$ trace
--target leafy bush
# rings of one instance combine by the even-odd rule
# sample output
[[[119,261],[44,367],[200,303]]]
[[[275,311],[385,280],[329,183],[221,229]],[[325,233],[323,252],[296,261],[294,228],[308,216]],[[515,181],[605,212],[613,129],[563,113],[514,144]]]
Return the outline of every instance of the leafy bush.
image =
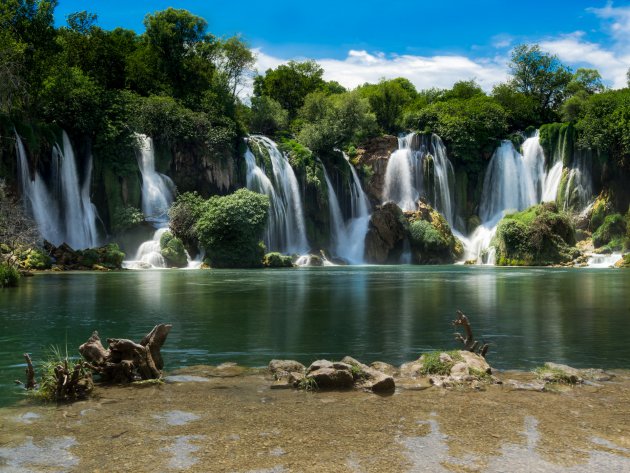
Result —
[[[422,367],[419,372],[424,375],[449,375],[452,368],[456,362],[464,360],[457,350],[446,352],[436,352],[424,353],[419,360],[422,362]],[[439,358],[444,353],[450,357],[451,361],[444,361]]]
[[[260,240],[267,223],[269,204],[268,197],[245,189],[239,189],[234,193],[223,197],[214,196],[204,203],[202,214],[196,226],[199,241],[205,249],[207,258],[211,266],[219,268],[236,267],[261,267],[265,249],[264,245]]]
[[[288,112],[275,100],[270,97],[264,96],[260,97],[253,97],[251,100],[251,114],[249,124],[249,128],[251,132],[272,135],[278,131],[286,129],[288,125]]]
[[[277,252],[272,252],[265,255],[263,261],[263,266],[270,268],[293,267],[292,257],[287,255],[283,255]]]
[[[160,240],[161,254],[171,266],[180,267],[186,267],[188,263],[186,251],[181,240],[175,237],[169,231],[162,234]]]
[[[5,263],[0,263],[0,288],[11,287],[15,287],[18,283],[20,278],[20,274],[17,269]]]
[[[132,206],[118,207],[112,217],[112,231],[116,234],[123,232],[143,222],[144,220],[144,215],[140,210]]]
[[[24,254],[24,258],[20,264],[26,269],[30,269],[41,270],[50,269],[52,262],[50,257],[40,249],[34,248],[29,250]]]
[[[195,227],[202,214],[205,201],[197,192],[187,192],[178,195],[175,201],[171,206],[168,212],[170,221],[169,228],[172,234],[177,238],[179,238],[186,247],[191,248],[195,247],[198,242],[197,235]]]

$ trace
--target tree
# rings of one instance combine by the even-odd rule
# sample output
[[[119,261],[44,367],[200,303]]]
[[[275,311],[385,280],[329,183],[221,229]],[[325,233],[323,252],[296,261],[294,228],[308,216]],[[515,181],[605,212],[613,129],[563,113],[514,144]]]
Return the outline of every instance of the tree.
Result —
[[[565,97],[567,86],[573,77],[569,69],[560,62],[557,56],[544,53],[538,45],[519,45],[513,50],[510,65],[512,76],[511,83],[517,91],[535,99],[537,111],[542,120],[548,122],[553,120],[558,109]]]
[[[222,268],[261,267],[266,246],[260,240],[268,220],[269,198],[265,195],[259,194],[243,188],[227,196],[212,196],[205,204],[200,218],[196,226],[199,241],[206,250],[206,256],[209,260],[212,267]]]
[[[251,98],[251,114],[249,122],[249,130],[255,133],[260,133],[268,135],[272,135],[280,130],[286,129],[288,122],[288,112],[275,100],[267,96]]]
[[[254,95],[258,97],[263,96],[268,96],[279,102],[282,107],[287,110],[291,119],[295,117],[299,108],[303,105],[306,97],[309,93],[323,89],[326,83],[323,79],[323,69],[315,61],[309,60],[302,62],[290,61],[286,64],[281,65],[274,69],[268,69],[264,76],[257,76],[254,80]]]
[[[567,86],[567,95],[573,95],[581,91],[591,95],[595,93],[599,93],[604,91],[605,87],[602,82],[602,78],[600,74],[596,69],[578,68],[573,75],[571,80]]]
[[[512,83],[500,83],[493,88],[492,93],[492,97],[503,107],[507,114],[508,124],[511,131],[520,131],[524,130],[529,126],[542,124],[541,118],[537,114],[537,104],[534,98],[518,91]]]
[[[372,110],[375,114],[378,125],[386,132],[398,132],[402,125],[401,121],[403,109],[414,100],[416,93],[415,87],[407,79],[401,78],[389,80],[382,79],[378,84],[366,84],[359,89],[360,93],[368,99]]]
[[[249,72],[255,64],[255,56],[244,41],[239,36],[235,36],[219,42],[216,63],[217,67],[227,84],[232,94],[232,98],[235,99],[239,91],[239,87],[242,87]]]

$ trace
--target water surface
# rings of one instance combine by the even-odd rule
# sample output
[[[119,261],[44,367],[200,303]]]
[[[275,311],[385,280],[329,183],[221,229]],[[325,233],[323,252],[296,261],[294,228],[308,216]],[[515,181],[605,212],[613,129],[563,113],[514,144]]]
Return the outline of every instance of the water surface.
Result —
[[[378,360],[396,364],[416,358],[424,351],[457,347],[450,324],[459,308],[470,316],[476,336],[491,344],[488,360],[492,366],[504,369],[529,369],[547,360],[584,367],[628,368],[630,323],[630,271],[579,269],[529,269],[457,266],[428,267],[412,266],[341,267],[264,270],[215,270],[201,271],[165,270],[104,273],[46,273],[22,280],[19,288],[0,291],[0,404],[10,403],[19,394],[12,381],[23,378],[22,352],[31,352],[35,361],[44,358],[48,347],[55,344],[73,355],[94,329],[105,339],[109,337],[139,339],[157,323],[168,322],[174,324],[164,349],[167,370],[197,364],[215,364],[232,361],[251,366],[265,366],[271,358],[292,358],[306,363],[320,357],[339,359],[349,354],[365,362]]]

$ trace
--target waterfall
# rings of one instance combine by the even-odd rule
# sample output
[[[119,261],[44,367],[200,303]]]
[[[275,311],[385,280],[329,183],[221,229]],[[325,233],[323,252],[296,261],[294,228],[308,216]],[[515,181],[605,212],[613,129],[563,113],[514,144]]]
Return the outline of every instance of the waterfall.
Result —
[[[580,211],[587,207],[593,196],[593,191],[591,171],[592,158],[589,151],[577,150],[574,154],[571,164],[568,169],[568,174],[565,186],[562,193],[562,207],[566,210],[572,209]]]
[[[247,150],[245,157],[247,168],[246,184],[248,189],[267,195],[270,201],[269,221],[264,239],[268,250],[286,253],[305,253],[309,248],[306,236],[305,224],[299,185],[294,172],[287,158],[272,140],[262,135],[251,135],[248,140],[250,146],[257,146],[269,155],[272,167],[271,171],[272,179],[267,176],[264,169],[257,164],[251,149]]]
[[[136,133],[135,135],[139,144],[139,151],[138,162],[142,177],[142,210],[147,220],[153,222],[158,225],[164,225],[168,220],[167,212],[174,199],[174,192],[175,186],[172,180],[166,175],[156,172],[155,167],[155,159],[153,143],[152,139],[148,136]]]
[[[555,201],[562,172],[562,161],[553,163],[549,172],[545,172],[545,158],[543,150],[540,145],[538,131],[534,136],[527,139],[522,146],[523,155],[515,149],[511,141],[504,140],[495,151],[488,166],[484,180],[480,208],[481,224],[468,239],[463,239],[466,249],[466,259],[474,259],[479,263],[494,264],[494,252],[490,245],[499,222],[507,212],[520,211],[544,201]]]
[[[74,152],[68,134],[63,130],[61,147],[56,143],[53,148],[53,168],[52,179],[53,193],[49,190],[39,173],[35,172],[31,179],[25,149],[19,136],[16,132],[16,144],[18,160],[20,187],[27,209],[33,216],[43,238],[57,245],[65,242],[75,249],[81,249],[98,246],[98,238],[96,223],[98,217],[96,209],[90,198],[92,163],[92,156],[89,156],[85,170],[85,175],[82,185],[77,170]]]
[[[421,197],[426,198],[445,218],[451,227],[455,224],[455,214],[452,184],[454,180],[454,173],[452,164],[448,158],[445,146],[438,135],[419,135],[412,133],[398,138],[399,149],[393,152],[388,161],[385,177],[385,185],[383,195],[383,202],[391,201],[396,202],[399,207],[406,211],[412,211],[416,209],[416,202]]]
[[[334,255],[344,259],[353,264],[362,264],[364,260],[365,237],[367,232],[370,216],[370,206],[369,201],[361,186],[358,176],[348,157],[344,154],[345,160],[350,169],[351,178],[348,182],[350,201],[350,216],[345,222],[336,192],[326,169],[322,164],[325,179],[327,186],[331,228],[331,250]]]

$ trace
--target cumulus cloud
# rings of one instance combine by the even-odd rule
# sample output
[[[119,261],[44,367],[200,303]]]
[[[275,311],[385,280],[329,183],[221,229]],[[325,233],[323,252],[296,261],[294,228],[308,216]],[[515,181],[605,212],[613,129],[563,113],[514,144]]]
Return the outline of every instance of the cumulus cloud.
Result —
[[[450,88],[456,81],[474,79],[485,89],[490,90],[494,84],[507,78],[506,59],[501,57],[478,60],[459,55],[422,56],[408,55],[387,55],[383,53],[373,53],[363,50],[350,50],[345,59],[320,58],[315,60],[325,69],[324,79],[338,82],[347,88],[352,89],[367,82],[375,83],[383,78],[388,79],[404,77],[410,80],[418,90],[434,87]],[[258,48],[256,69],[261,73],[287,61],[268,55]]]

